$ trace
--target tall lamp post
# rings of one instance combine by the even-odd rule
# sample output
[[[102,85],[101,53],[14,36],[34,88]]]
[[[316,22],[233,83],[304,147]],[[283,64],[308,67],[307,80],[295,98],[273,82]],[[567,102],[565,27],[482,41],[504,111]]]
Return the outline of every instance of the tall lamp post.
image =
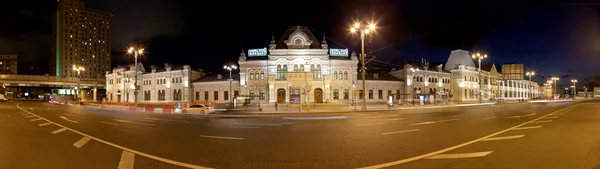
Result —
[[[79,66],[73,65],[73,71],[77,71],[77,76],[78,74],[77,78],[78,78],[77,84],[77,88],[75,98],[78,100],[80,100],[79,92],[80,90],[80,79],[81,79],[80,75],[81,71],[85,71],[85,68],[81,66]]]
[[[419,69],[417,68],[410,68],[412,80],[411,81],[411,82],[414,87],[415,82],[416,78],[415,80],[414,73],[415,71],[419,71]],[[411,103],[414,107],[414,99],[415,99],[414,95],[416,91],[412,91],[414,92],[411,92],[411,102],[413,103]]]
[[[529,78],[529,85],[528,83],[529,95],[528,93],[529,98],[531,98],[532,92],[531,86],[532,88],[531,81],[533,75],[534,77],[535,73],[536,72],[530,71],[528,72],[526,72],[526,74]]]
[[[573,97],[574,101],[577,95],[576,84],[578,81],[577,79],[572,79],[571,81],[573,84]]]
[[[560,97],[560,96],[557,89],[557,82],[559,79],[559,77],[552,77],[551,80],[553,81],[554,85],[554,89],[557,95],[558,93],[559,97]]]
[[[232,103],[233,99],[231,95],[232,95],[232,82],[233,80],[232,75],[232,71],[238,68],[237,67],[237,66],[233,64],[230,63],[229,65],[225,65],[224,68],[224,69],[228,70],[230,75],[228,80],[230,81],[229,86],[230,90],[229,91],[228,96],[230,100],[230,108],[233,108],[233,104]],[[259,99],[260,101],[260,98]]]
[[[138,65],[137,58],[138,60],[138,55],[142,55],[144,50],[143,48],[139,48],[137,49],[133,47],[130,47],[127,52],[129,53],[127,54],[134,54],[134,58],[135,64],[134,62],[135,69],[134,86],[134,103],[137,103],[138,90],[139,88],[137,84],[137,79],[139,68],[138,70]]]
[[[366,69],[365,64],[365,55],[366,57],[364,46],[364,41],[366,36],[370,33],[375,30],[375,25],[372,23],[367,26],[361,26],[360,22],[356,22],[350,30],[352,34],[357,32],[360,33],[361,42],[361,46],[362,52],[360,57],[361,59],[361,64],[362,86],[363,92],[362,105],[361,110],[366,110],[366,99],[365,95],[366,91],[365,74]]]
[[[478,80],[479,92],[479,102],[481,103],[483,99],[482,97],[482,93],[481,76],[481,61],[486,58],[487,58],[487,54],[480,55],[482,54],[478,53],[474,54],[476,55],[472,55],[472,58],[478,60],[478,66],[479,64],[478,72],[479,76]]]

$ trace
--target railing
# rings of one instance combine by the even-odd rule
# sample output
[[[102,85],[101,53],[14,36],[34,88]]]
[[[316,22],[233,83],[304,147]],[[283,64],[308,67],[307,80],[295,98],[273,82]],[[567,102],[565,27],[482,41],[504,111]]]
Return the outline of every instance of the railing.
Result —
[[[48,77],[41,75],[14,75],[0,74],[0,80],[13,80],[34,81],[42,81],[63,82],[75,82],[80,81],[76,78],[72,77],[61,78],[63,77],[49,76]],[[81,82],[92,82],[105,83],[106,80],[103,78],[81,78]]]

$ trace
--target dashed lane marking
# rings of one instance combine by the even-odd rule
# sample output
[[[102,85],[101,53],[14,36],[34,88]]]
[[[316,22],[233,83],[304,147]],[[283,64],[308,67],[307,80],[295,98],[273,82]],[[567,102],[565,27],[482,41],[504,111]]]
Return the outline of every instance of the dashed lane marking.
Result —
[[[491,141],[502,140],[513,139],[520,138],[526,135],[513,135],[515,136],[510,136],[498,137],[494,137],[482,140],[483,141]]]
[[[73,123],[80,123],[74,120],[69,119],[64,116],[60,116],[60,118]]]
[[[30,116],[32,115],[28,116],[25,116],[25,118],[31,118],[36,116]]]
[[[45,123],[41,124],[38,124],[38,126],[44,126],[52,124],[53,123]]]
[[[253,128],[251,129],[261,128],[258,126],[229,126],[229,128]]]
[[[530,122],[538,120],[546,116],[551,115],[549,114],[542,116],[524,123],[520,124],[492,134],[479,138],[466,142],[453,146],[442,149],[428,153],[420,155],[394,161],[385,163],[362,167],[359,169],[376,169],[394,166],[414,161],[430,157],[444,153],[453,150],[478,142],[485,139],[490,138],[503,133],[511,130],[515,128],[518,128],[527,124]],[[561,112],[568,109],[569,109],[579,105],[578,104],[576,105],[572,105],[561,109],[554,112]]]
[[[53,134],[57,134],[67,130],[66,128],[60,128],[62,129],[58,129],[51,132]]]
[[[531,129],[540,128],[543,126],[531,126],[527,127],[522,127],[511,129],[514,130],[524,130]]]
[[[75,147],[80,148],[84,145],[89,141],[92,140],[88,137],[84,137],[82,138],[73,144]]]
[[[102,123],[112,125],[119,125],[116,123],[108,122],[102,121],[100,122]]]
[[[536,123],[541,123],[552,122],[552,120],[539,120],[541,121],[536,121],[530,122],[531,124]]]
[[[208,138],[223,139],[238,140],[243,140],[243,138],[233,137],[229,137],[217,136],[201,135],[199,136],[201,137]]]
[[[118,169],[133,169],[134,167],[134,162],[135,154],[132,153],[127,151],[122,151],[122,156],[121,156],[119,164]]]
[[[395,121],[399,120],[403,120],[406,118],[394,118],[392,119],[388,119],[386,120]]]
[[[493,117],[487,117],[482,120],[487,120],[497,118],[496,116],[491,116]]]
[[[552,119],[559,118],[559,116],[549,116],[542,118],[543,119]]]
[[[440,154],[426,158],[427,159],[448,159],[465,158],[482,157],[487,155],[493,152],[494,151],[489,151],[485,152],[468,153],[452,154]]]
[[[137,122],[125,120],[116,119],[112,119],[119,122],[126,123],[136,124],[145,125],[154,126],[154,124],[146,123]]]
[[[454,119],[450,119],[435,121],[431,121],[418,123],[410,124],[413,125],[420,125],[431,124],[443,122],[453,121],[460,120],[460,118],[452,118]]]
[[[27,111],[19,106],[20,102],[19,104],[15,105],[20,109],[31,114],[51,123],[55,125],[83,136],[91,138],[91,139],[105,144],[134,154],[136,155],[140,155],[148,158],[167,163],[174,165],[188,168],[199,169],[211,169],[211,168],[199,166],[187,163],[172,160],[156,156],[142,152],[138,151],[109,142],[89,135],[73,129],[64,126],[55,122],[49,120],[37,115]]]
[[[29,120],[32,121],[38,121],[43,119],[38,118],[36,119]]]
[[[410,130],[397,131],[393,132],[382,133],[382,135],[384,135],[397,134],[404,133],[417,131],[420,129],[412,129]]]

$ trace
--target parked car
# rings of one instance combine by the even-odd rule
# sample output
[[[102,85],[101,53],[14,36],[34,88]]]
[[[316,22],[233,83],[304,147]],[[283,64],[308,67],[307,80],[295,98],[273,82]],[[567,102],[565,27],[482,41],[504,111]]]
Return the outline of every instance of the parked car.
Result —
[[[186,107],[182,109],[182,113],[187,114],[203,114],[207,115],[214,112],[215,110],[214,108],[207,105],[201,104],[195,104],[197,105],[192,105],[188,107]]]
[[[0,102],[6,102],[7,100],[7,99],[4,94],[0,94]]]

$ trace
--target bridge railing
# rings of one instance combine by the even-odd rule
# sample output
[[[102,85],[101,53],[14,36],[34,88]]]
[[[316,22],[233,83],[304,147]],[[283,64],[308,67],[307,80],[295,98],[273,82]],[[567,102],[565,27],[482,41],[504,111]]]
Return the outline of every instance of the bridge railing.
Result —
[[[13,80],[34,81],[41,81],[62,82],[77,82],[78,80],[77,78],[73,77],[65,77],[65,78],[53,76],[49,76],[47,77],[43,75],[16,75],[0,74],[0,81],[3,80]],[[105,83],[105,79],[103,78],[81,78],[81,82],[92,82]]]

